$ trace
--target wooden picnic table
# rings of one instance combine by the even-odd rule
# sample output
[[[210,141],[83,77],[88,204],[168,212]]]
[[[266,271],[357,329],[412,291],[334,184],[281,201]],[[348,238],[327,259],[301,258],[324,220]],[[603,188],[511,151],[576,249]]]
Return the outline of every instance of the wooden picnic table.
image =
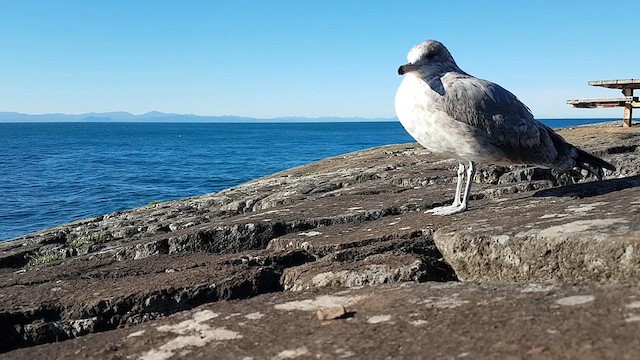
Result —
[[[615,107],[624,107],[623,122],[623,126],[632,126],[632,112],[633,108],[640,108],[640,104],[639,97],[633,95],[634,89],[640,89],[640,79],[621,79],[619,80],[609,80],[589,81],[589,85],[621,90],[623,96],[615,98],[595,98],[583,99],[567,100],[567,103],[577,108]]]

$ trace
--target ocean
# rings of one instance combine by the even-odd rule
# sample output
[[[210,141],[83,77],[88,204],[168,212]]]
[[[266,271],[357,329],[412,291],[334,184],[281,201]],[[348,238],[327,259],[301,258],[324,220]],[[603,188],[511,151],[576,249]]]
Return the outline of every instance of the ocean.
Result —
[[[398,122],[332,122],[328,123],[0,123],[0,240],[6,240],[36,231],[80,219],[143,206],[156,201],[164,201],[215,192],[262,176],[332,156],[372,147],[413,141]],[[604,121],[608,119],[554,119],[542,121],[553,127],[563,127]]]

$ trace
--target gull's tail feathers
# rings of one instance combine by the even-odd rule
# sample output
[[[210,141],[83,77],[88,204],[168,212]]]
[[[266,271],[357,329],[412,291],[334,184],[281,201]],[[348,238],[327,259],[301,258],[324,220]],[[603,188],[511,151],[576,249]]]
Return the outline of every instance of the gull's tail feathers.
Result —
[[[576,167],[582,169],[586,170],[598,178],[598,180],[602,180],[604,173],[604,168],[615,172],[616,167],[608,162],[584,151],[576,148],[577,152],[576,163]]]
[[[574,168],[584,170],[593,175],[599,180],[602,180],[604,173],[604,169],[615,171],[616,167],[608,162],[598,157],[578,148],[567,142],[560,135],[556,133],[550,128],[542,124],[542,128],[546,130],[555,148],[559,154],[558,158],[563,159],[562,163],[557,168],[568,172],[573,176],[581,179],[582,175],[578,176],[579,172],[568,168]]]

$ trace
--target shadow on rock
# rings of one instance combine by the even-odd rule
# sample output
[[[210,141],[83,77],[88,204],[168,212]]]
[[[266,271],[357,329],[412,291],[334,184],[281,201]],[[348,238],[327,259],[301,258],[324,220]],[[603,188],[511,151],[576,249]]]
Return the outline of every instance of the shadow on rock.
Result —
[[[640,186],[640,176],[637,175],[618,179],[611,179],[586,183],[574,184],[555,188],[551,188],[538,191],[533,194],[534,197],[566,197],[583,198],[607,194],[612,192],[634,187]]]

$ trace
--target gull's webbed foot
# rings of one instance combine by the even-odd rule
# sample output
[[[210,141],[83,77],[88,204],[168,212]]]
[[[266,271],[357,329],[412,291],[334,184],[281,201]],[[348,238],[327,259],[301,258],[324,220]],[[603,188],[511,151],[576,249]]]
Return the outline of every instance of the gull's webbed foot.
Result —
[[[425,211],[425,213],[430,213],[436,215],[450,215],[459,213],[463,212],[467,210],[467,206],[462,204],[458,204],[460,205],[453,205],[437,207],[429,210]]]

